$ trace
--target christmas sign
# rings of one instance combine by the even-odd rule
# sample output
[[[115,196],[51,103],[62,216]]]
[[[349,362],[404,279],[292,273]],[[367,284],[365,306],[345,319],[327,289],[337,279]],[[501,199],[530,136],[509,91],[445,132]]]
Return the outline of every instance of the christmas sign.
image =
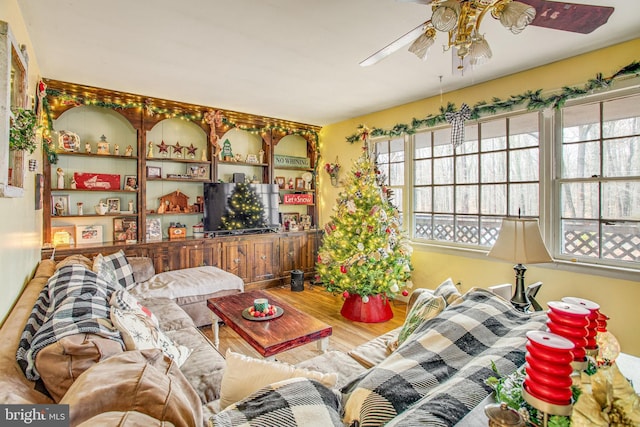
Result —
[[[100,190],[120,190],[120,175],[118,174],[83,173],[74,172],[74,178],[77,189]]]
[[[286,167],[309,168],[310,166],[310,158],[281,155],[276,154],[274,157],[274,167]]]
[[[283,194],[283,204],[298,205],[308,205],[313,204],[313,194],[304,193],[306,194]]]

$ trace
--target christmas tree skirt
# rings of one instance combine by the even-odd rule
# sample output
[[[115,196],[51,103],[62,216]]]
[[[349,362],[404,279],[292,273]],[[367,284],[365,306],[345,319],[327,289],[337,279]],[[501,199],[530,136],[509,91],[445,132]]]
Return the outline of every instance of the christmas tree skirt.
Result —
[[[393,317],[393,312],[391,308],[389,300],[383,295],[368,296],[368,302],[364,303],[360,295],[355,294],[351,294],[345,300],[341,311],[341,315],[349,320],[367,323],[376,323],[388,321]]]

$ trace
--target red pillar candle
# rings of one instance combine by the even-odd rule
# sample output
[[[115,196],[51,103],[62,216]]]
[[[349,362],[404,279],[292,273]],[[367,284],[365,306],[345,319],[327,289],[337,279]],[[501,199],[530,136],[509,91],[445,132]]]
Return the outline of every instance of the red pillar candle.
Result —
[[[565,338],[571,341],[575,347],[573,351],[573,360],[577,362],[582,362],[586,360],[586,354],[585,349],[588,343],[587,336],[588,332],[587,327],[590,323],[589,319],[590,311],[583,307],[565,302],[551,301],[547,303],[549,310],[547,313],[548,318],[547,325],[549,331]]]
[[[571,375],[573,371],[571,364],[574,345],[571,341],[558,335],[544,331],[529,331],[527,334],[525,374],[524,387],[527,393],[544,402],[554,405],[567,405],[571,404],[572,393],[571,388],[572,382]]]
[[[575,297],[563,297],[562,301],[570,304],[574,304],[582,307],[590,311],[588,318],[590,323],[587,326],[587,341],[586,350],[597,350],[598,346],[596,341],[598,312],[600,307],[599,304],[589,300]]]

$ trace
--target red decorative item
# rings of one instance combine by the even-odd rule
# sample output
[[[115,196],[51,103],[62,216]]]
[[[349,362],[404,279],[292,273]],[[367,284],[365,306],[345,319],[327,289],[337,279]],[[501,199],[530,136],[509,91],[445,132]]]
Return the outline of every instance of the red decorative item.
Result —
[[[386,295],[375,295],[369,296],[369,301],[366,303],[363,302],[361,296],[356,294],[349,294],[345,300],[341,311],[341,315],[346,318],[353,321],[368,323],[378,323],[387,321],[393,318],[393,312],[391,308],[390,303]]]
[[[570,304],[574,304],[582,307],[590,311],[588,316],[589,320],[589,324],[587,326],[588,333],[587,334],[587,341],[586,350],[592,356],[596,356],[598,347],[596,340],[598,312],[600,305],[590,300],[574,297],[563,297],[562,301]]]
[[[345,265],[341,265],[340,268],[340,270],[342,274],[346,274],[347,272],[347,267]]]
[[[74,178],[77,189],[100,190],[120,190],[120,175],[118,174],[85,173],[74,172]]]
[[[547,314],[548,316],[547,326],[551,332],[561,336],[571,341],[575,347],[573,351],[573,360],[578,363],[583,363],[586,359],[586,354],[585,349],[587,345],[587,325],[590,323],[588,318],[590,311],[580,306],[565,302],[551,301],[547,303],[550,309]],[[576,366],[577,370],[584,367]]]
[[[573,371],[571,363],[574,344],[569,340],[553,333],[542,331],[530,331],[526,333],[528,341],[526,347],[527,351],[525,369],[526,374],[523,386],[523,396],[526,401],[538,409],[549,414],[566,415],[571,414],[572,382],[571,375]]]
[[[406,297],[407,295],[408,297],[409,293],[406,289],[402,291],[402,295]]]
[[[350,296],[349,292],[345,290],[342,295],[343,295],[344,298],[348,298]]]
[[[306,193],[300,194],[293,193],[291,194],[283,194],[283,204],[292,205],[308,205],[313,204],[313,194]]]

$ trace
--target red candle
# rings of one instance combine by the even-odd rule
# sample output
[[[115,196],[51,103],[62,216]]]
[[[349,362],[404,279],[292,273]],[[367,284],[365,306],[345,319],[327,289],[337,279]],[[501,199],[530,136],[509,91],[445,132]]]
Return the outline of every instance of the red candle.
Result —
[[[600,305],[592,301],[575,297],[564,297],[561,301],[580,306],[590,311],[588,316],[589,322],[587,326],[588,333],[587,334],[587,342],[586,349],[590,350],[594,350],[598,348],[597,341],[596,343],[598,313]]]
[[[573,351],[573,360],[577,362],[584,362],[586,355],[585,348],[588,344],[587,336],[588,332],[587,327],[590,323],[588,317],[591,313],[586,308],[565,302],[552,301],[547,303],[550,309],[547,313],[548,317],[547,326],[550,331],[571,341],[575,347]]]
[[[570,405],[572,395],[571,386],[572,382],[571,375],[574,370],[571,366],[572,352],[575,346],[570,340],[549,332],[541,331],[530,331],[526,334],[528,339],[527,348],[524,386],[527,392],[539,400],[555,405]]]

